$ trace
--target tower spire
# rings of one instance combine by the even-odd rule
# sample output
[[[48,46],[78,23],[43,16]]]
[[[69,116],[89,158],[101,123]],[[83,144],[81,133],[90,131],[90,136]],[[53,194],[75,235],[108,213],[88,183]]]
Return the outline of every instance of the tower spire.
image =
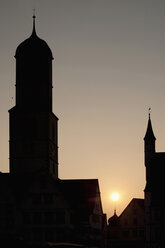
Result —
[[[150,139],[153,140],[151,139],[156,140],[155,135],[154,137],[154,132],[153,132],[151,120],[150,116],[151,112],[151,108],[148,109],[148,114],[149,118],[148,121],[147,130],[145,135],[144,140]]]
[[[150,115],[150,112],[151,108],[149,108],[148,113],[149,117],[148,119],[148,123],[146,133],[144,139],[144,147],[145,159],[146,173],[146,177],[147,181],[149,181],[150,175],[150,166],[151,160],[153,157],[155,153],[155,143],[156,139],[153,131],[152,126]]]

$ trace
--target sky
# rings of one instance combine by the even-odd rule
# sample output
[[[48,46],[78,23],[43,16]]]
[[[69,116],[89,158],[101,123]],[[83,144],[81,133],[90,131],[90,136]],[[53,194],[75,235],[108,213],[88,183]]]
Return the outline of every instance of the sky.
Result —
[[[146,130],[148,119],[148,109],[151,108],[151,118],[154,132],[157,139],[156,151],[165,151],[165,115],[164,111],[165,99],[165,0],[159,0],[35,0],[0,0],[0,128],[0,171],[9,172],[9,119],[8,110],[15,105],[15,52],[18,45],[32,34],[32,17],[34,7],[36,14],[36,28],[38,36],[46,41],[51,49],[54,57],[53,64],[53,112],[59,117],[59,178],[64,179],[98,178],[99,182],[103,208],[108,218],[113,214],[114,204],[110,198],[111,193],[116,191],[121,195],[116,205],[117,215],[121,213],[133,198],[143,198],[145,183],[144,146],[143,140]]]

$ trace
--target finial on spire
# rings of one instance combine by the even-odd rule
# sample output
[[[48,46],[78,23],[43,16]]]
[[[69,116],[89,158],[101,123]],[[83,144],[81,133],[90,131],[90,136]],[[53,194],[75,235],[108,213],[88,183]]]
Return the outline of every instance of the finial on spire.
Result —
[[[149,119],[150,119],[151,109],[150,107],[148,110]]]
[[[35,9],[33,9],[33,28],[32,35],[36,35],[35,24],[35,20],[36,16],[35,13]]]

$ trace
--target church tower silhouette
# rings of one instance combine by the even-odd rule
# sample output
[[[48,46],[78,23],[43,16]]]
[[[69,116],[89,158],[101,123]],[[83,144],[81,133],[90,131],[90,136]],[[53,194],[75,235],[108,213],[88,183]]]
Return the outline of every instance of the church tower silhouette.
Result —
[[[151,173],[151,163],[153,156],[154,158],[155,152],[155,143],[156,139],[154,135],[153,128],[152,130],[152,125],[150,116],[150,112],[149,114],[149,116],[148,123],[146,133],[144,139],[144,146],[145,158],[146,174],[146,183],[148,188],[149,186],[147,185],[150,185]]]
[[[35,16],[33,16],[33,28],[31,36],[25,40],[17,47],[15,56],[16,60],[16,104],[13,108],[9,110],[10,120],[9,128],[10,136],[10,144],[9,148],[10,158],[10,174],[33,173],[39,171],[46,171],[50,173],[54,179],[58,179],[58,130],[57,132],[58,118],[52,113],[52,63],[53,57],[50,49],[46,42],[37,36],[35,28]]]
[[[165,186],[164,177],[165,153],[165,152],[156,152],[155,145],[156,139],[152,128],[151,117],[150,119],[150,112],[148,122],[146,133],[144,139],[145,160],[146,174],[146,184],[144,192],[145,194],[145,212],[146,234],[146,248],[159,247],[165,247],[165,211],[164,190]]]
[[[15,56],[16,60],[16,105],[8,111],[10,120],[9,126],[10,138],[10,169],[9,173],[0,173],[0,247],[12,247],[15,241],[17,246],[22,247],[22,240],[26,247],[36,247],[35,244],[41,244],[42,247],[49,247],[49,242],[55,242],[84,244],[82,247],[96,247],[101,248],[105,241],[103,238],[105,237],[106,217],[103,212],[98,179],[59,179],[58,174],[58,118],[52,113],[52,63],[53,57],[50,49],[46,42],[38,37],[35,30],[35,16],[33,16],[33,28],[31,36],[20,44],[17,48]]]

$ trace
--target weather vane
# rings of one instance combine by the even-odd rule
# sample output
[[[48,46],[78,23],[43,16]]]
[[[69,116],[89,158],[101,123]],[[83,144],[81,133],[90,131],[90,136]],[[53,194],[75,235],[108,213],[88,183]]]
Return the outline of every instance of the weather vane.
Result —
[[[151,111],[151,108],[149,107],[148,112],[150,118]]]
[[[36,13],[36,9],[34,7],[33,10],[33,18],[36,18],[35,13]]]

